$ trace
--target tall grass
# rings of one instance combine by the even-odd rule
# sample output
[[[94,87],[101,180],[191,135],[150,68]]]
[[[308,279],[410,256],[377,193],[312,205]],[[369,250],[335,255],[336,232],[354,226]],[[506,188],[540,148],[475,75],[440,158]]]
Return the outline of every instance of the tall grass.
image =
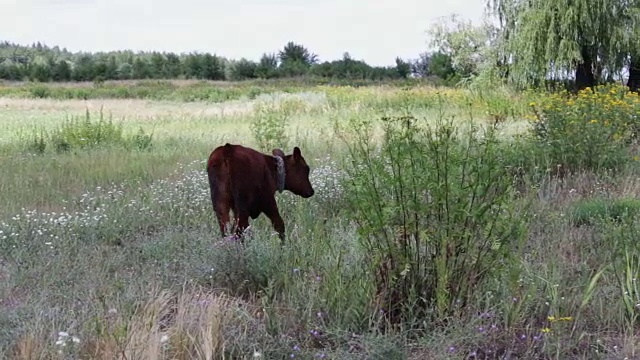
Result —
[[[110,147],[119,147],[130,149],[147,150],[152,144],[153,134],[146,134],[142,128],[135,134],[127,136],[124,135],[122,125],[113,122],[112,118],[105,119],[102,109],[99,113],[98,122],[92,121],[90,113],[87,109],[84,118],[74,117],[66,119],[62,125],[48,133],[43,130],[33,132],[31,139],[24,139],[26,149],[34,153],[42,155],[49,149],[58,153],[65,152]]]

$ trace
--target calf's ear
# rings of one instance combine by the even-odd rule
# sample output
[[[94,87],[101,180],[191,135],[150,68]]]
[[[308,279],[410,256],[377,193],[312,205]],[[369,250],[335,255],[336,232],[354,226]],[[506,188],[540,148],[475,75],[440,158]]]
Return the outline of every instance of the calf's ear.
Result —
[[[280,149],[273,149],[272,151],[272,155],[275,156],[279,156],[283,158],[285,157],[284,152]]]
[[[294,159],[298,160],[299,159],[302,157],[300,149],[296,146],[297,147],[294,147],[293,153]]]

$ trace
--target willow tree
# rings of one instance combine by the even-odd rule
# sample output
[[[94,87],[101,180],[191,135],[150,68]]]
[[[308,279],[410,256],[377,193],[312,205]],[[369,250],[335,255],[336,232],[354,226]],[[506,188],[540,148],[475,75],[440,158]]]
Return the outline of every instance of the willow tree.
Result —
[[[638,27],[640,0],[487,0],[490,10],[497,13],[501,26],[503,39],[501,51],[504,59],[509,63],[509,80],[518,85],[539,85],[547,78],[566,78],[570,73],[574,75],[577,89],[581,89],[620,74],[624,68],[630,68],[629,85],[634,85],[633,79],[638,77],[638,54],[640,54],[640,41]],[[637,89],[637,83],[633,87]]]

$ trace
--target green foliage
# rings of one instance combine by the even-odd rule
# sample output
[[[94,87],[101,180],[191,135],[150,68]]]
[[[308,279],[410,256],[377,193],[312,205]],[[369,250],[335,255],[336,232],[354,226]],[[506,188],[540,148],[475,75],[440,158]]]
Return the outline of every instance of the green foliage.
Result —
[[[640,213],[640,200],[632,198],[609,199],[599,198],[588,198],[580,201],[572,205],[570,211],[571,217],[576,224],[595,224],[600,221],[607,220],[622,221],[630,218],[633,219]]]
[[[486,23],[480,26],[475,27],[469,22],[462,21],[456,14],[449,17],[441,19],[431,27],[429,31],[432,37],[431,45],[436,48],[438,54],[442,54],[448,56],[439,60],[440,71],[449,72],[447,61],[450,60],[450,65],[457,75],[463,78],[473,77],[479,74],[485,62],[490,59],[490,55],[493,27]]]
[[[618,75],[625,66],[628,58],[638,47],[637,37],[634,36],[640,16],[640,5],[636,2],[621,0],[600,1],[596,6],[591,0],[581,0],[566,2],[552,0],[524,1],[518,0],[488,0],[487,2],[500,18],[503,26],[501,33],[503,43],[500,49],[503,59],[511,59],[508,76],[512,83],[524,87],[531,85],[542,85],[544,80],[550,77],[563,78],[569,73],[574,72],[576,76],[576,82],[583,87],[604,81],[606,76]],[[582,72],[583,79],[578,75]]]
[[[636,136],[638,124],[637,114],[640,109],[640,100],[637,94],[630,93],[626,88],[614,85],[609,85],[584,90],[573,96],[564,91],[544,97],[539,103],[532,103],[536,116],[533,121],[531,130],[536,142],[547,155],[554,166],[561,167],[561,171],[573,171],[586,170],[597,171],[603,169],[619,169],[631,159],[626,145]]]
[[[27,146],[27,149],[41,155],[49,148],[59,153],[68,152],[74,150],[87,150],[113,146],[131,149],[145,150],[151,147],[153,138],[152,134],[146,134],[141,127],[137,133],[130,136],[125,136],[121,125],[113,122],[111,118],[105,119],[101,110],[97,121],[93,121],[88,110],[87,110],[84,117],[73,117],[69,118],[61,125],[57,128],[47,133],[43,131],[33,133],[32,137]]]
[[[309,68],[313,64],[317,63],[317,55],[310,52],[307,48],[302,45],[292,42],[288,42],[283,49],[278,52],[278,57],[280,61],[283,68]]]
[[[454,85],[460,80],[460,76],[456,74],[452,64],[450,56],[441,52],[435,52],[432,56],[430,60],[429,67],[429,72],[434,75],[444,80],[445,80],[446,84]]]
[[[153,134],[148,134],[140,127],[136,134],[132,135],[129,141],[132,147],[142,150],[149,149],[152,145],[153,138]]]
[[[348,52],[343,55],[343,59],[320,63],[312,67],[309,72],[310,74],[321,78],[342,79],[360,79],[385,80],[400,78],[406,78],[412,70],[410,64],[400,59],[399,66],[382,68],[380,67],[372,67],[362,60],[355,60]]]
[[[411,65],[409,62],[405,61],[398,57],[397,57],[395,61],[396,63],[396,70],[400,78],[407,78],[411,72]]]
[[[270,79],[278,76],[277,72],[278,62],[278,58],[276,54],[266,54],[265,52],[262,56],[256,68],[256,73],[257,77],[264,79]]]
[[[607,244],[605,264],[611,266],[612,288],[616,293],[612,294],[616,299],[614,311],[621,316],[619,327],[621,331],[635,331],[640,324],[640,310],[637,306],[640,302],[640,287],[637,280],[640,275],[640,247],[637,240],[640,235],[640,228],[637,218],[638,202],[634,199],[621,199],[621,203],[616,205],[619,218],[601,218],[596,231],[599,235],[603,244]],[[609,209],[608,216],[612,216],[613,210]]]
[[[187,54],[161,53],[156,51],[136,53],[129,51],[119,51],[104,53],[79,53],[75,54],[46,46],[36,47],[25,47],[4,42],[0,44],[0,79],[19,81],[27,79],[40,82],[59,82],[72,81],[81,82],[137,79],[193,79],[221,81],[225,80],[234,81],[258,78],[262,79],[312,77],[336,79],[390,80],[408,77],[410,73],[414,72],[410,63],[402,60],[394,66],[371,66],[360,60],[344,59],[320,64],[317,55],[312,53],[303,45],[290,42],[276,53],[264,53],[258,63],[247,59],[231,60],[211,53],[191,53]],[[18,56],[21,51],[24,55]]]
[[[69,119],[51,134],[51,140],[59,151],[66,151],[74,149],[87,149],[96,148],[108,145],[123,145],[123,133],[121,125],[114,124],[111,118],[105,121],[102,111],[100,111],[100,116],[97,122],[92,121],[89,111],[87,109],[84,119],[73,117]]]
[[[45,151],[47,146],[46,137],[45,132],[41,130],[39,133],[35,132],[33,136],[33,138],[30,144],[30,146],[28,146],[28,150],[40,155],[44,154]]]
[[[350,210],[349,216],[359,224],[362,244],[376,277],[378,305],[385,312],[387,320],[416,323],[435,315],[443,319],[459,307],[468,304],[477,296],[476,287],[498,275],[516,257],[523,238],[525,220],[514,204],[511,180],[500,157],[495,130],[480,134],[473,124],[465,139],[458,139],[459,132],[452,122],[439,119],[433,127],[422,124],[413,117],[383,118],[384,140],[379,150],[370,142],[370,122],[361,122],[353,125],[353,137],[348,141],[352,162],[348,170],[350,179],[346,186]]]
[[[258,64],[252,61],[243,58],[238,61],[231,63],[228,69],[229,73],[230,74],[226,77],[230,80],[235,81],[241,80],[252,79],[257,77],[257,70]]]
[[[286,134],[287,115],[279,111],[275,105],[264,103],[259,103],[254,106],[256,114],[254,121],[250,125],[253,136],[260,149],[270,153],[273,148],[287,148],[288,138]]]
[[[49,97],[51,92],[49,88],[43,85],[34,85],[29,88],[29,91],[32,97],[41,99]]]

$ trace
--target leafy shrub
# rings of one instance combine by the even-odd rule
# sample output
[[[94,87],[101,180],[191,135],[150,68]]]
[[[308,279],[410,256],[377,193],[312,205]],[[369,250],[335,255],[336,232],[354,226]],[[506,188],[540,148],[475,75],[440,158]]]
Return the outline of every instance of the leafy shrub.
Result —
[[[47,86],[41,85],[36,85],[29,88],[29,91],[32,97],[41,99],[46,98],[50,96],[50,90]]]
[[[627,217],[632,217],[640,214],[640,200],[629,198],[613,199],[594,198],[581,201],[574,204],[571,210],[572,218],[576,224],[591,224],[596,220],[610,219],[616,221],[620,221]]]
[[[635,137],[640,125],[638,114],[640,110],[640,98],[637,94],[631,93],[624,87],[612,85],[584,89],[575,96],[570,95],[565,91],[553,94],[542,98],[539,104],[531,103],[535,113],[532,130],[533,138],[544,149],[552,163],[560,165],[563,171],[610,169],[617,169],[629,160],[625,146]]]
[[[287,115],[279,110],[275,105],[259,103],[255,105],[255,120],[250,124],[250,128],[259,147],[264,151],[271,151],[271,149],[278,147],[287,148],[288,138],[286,134],[286,125]]]
[[[524,219],[514,206],[512,183],[499,152],[495,129],[490,129],[482,135],[472,123],[467,137],[460,140],[458,130],[451,122],[438,121],[434,127],[426,126],[413,117],[383,118],[384,139],[380,148],[373,147],[370,140],[372,125],[370,121],[356,122],[351,128],[353,137],[347,140],[352,162],[348,169],[350,179],[345,185],[347,199],[351,208],[353,220],[359,225],[362,245],[376,274],[378,305],[385,313],[387,321],[395,322],[420,321],[432,315],[443,317],[449,315],[459,306],[464,306],[476,296],[477,286],[499,274],[501,269],[512,259],[523,239]]]

